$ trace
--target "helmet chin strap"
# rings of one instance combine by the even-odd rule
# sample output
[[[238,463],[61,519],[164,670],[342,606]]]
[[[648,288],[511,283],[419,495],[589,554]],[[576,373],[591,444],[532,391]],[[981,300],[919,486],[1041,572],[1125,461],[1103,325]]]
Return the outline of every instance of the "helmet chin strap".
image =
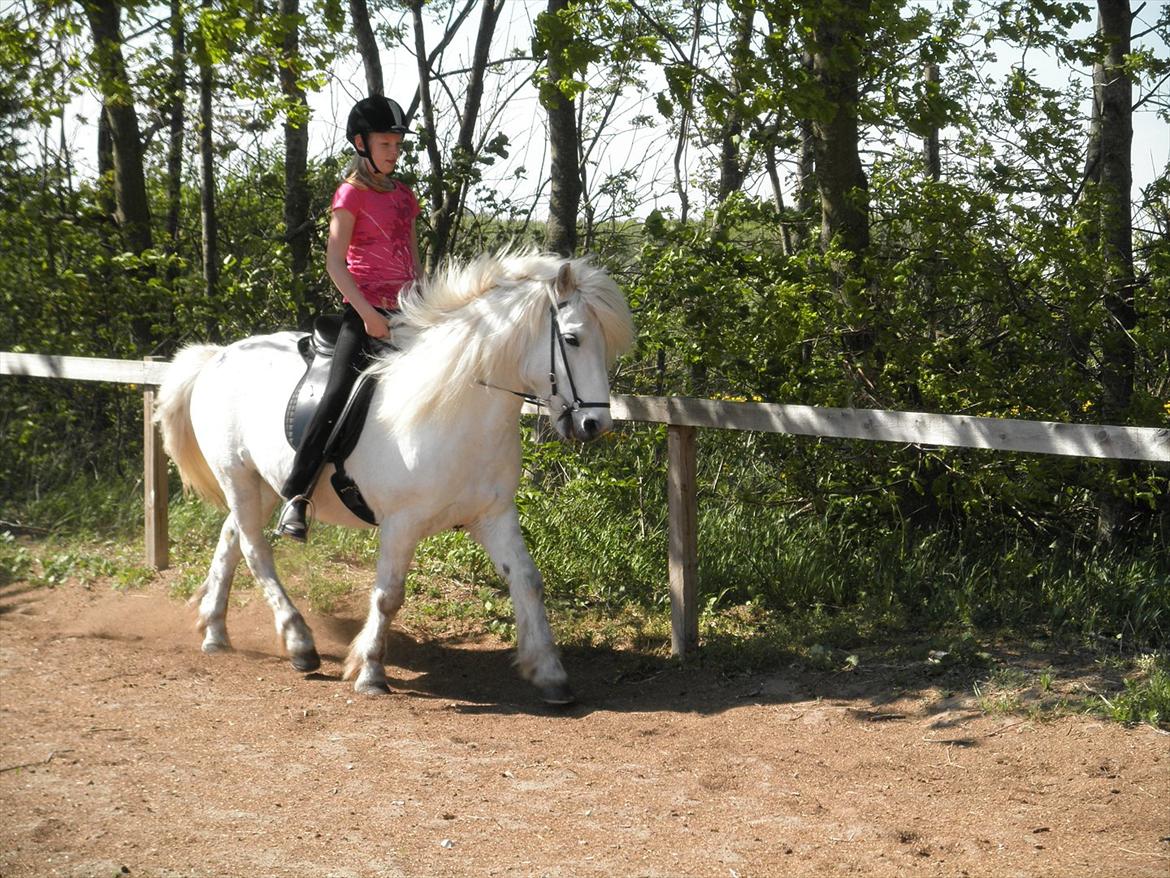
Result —
[[[376,175],[385,176],[381,170],[377,165],[368,149],[360,148],[357,145],[357,138],[355,137],[354,145],[355,151],[359,157],[364,158],[370,165]],[[359,135],[364,145],[365,142],[365,135]]]

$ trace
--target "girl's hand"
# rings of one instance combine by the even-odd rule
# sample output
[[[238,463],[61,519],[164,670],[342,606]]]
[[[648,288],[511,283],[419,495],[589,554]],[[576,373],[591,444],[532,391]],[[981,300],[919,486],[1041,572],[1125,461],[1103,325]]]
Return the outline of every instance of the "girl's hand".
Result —
[[[369,337],[380,339],[390,335],[390,332],[388,320],[381,313],[374,311],[371,315],[363,318],[364,329]]]

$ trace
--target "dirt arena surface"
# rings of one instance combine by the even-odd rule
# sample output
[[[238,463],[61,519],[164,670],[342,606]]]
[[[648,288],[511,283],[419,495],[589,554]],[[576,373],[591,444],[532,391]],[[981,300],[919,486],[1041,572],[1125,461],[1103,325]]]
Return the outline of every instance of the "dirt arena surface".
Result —
[[[946,876],[1170,876],[1170,737],[1147,726],[1128,729],[1085,716],[1043,721],[979,711],[970,687],[951,689],[915,668],[864,665],[845,675],[801,668],[732,678],[697,661],[684,667],[636,653],[574,648],[564,659],[581,703],[565,711],[547,709],[511,669],[509,648],[491,637],[429,639],[398,629],[387,669],[395,694],[380,698],[357,697],[337,676],[358,614],[309,615],[325,663],[318,675],[299,675],[280,657],[267,607],[256,590],[242,592],[228,619],[236,653],[203,656],[188,607],[165,595],[165,582],[124,594],[101,584],[37,588],[14,582],[0,589],[0,876],[599,876],[935,875]]]

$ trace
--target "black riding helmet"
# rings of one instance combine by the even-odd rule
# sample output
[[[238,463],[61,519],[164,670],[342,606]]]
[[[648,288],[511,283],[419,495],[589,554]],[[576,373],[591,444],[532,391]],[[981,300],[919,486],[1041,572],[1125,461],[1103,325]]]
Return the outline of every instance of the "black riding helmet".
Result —
[[[381,95],[376,95],[359,100],[351,110],[347,121],[346,138],[354,147],[358,155],[370,161],[376,172],[382,173],[374,163],[368,150],[359,148],[356,142],[357,135],[362,135],[364,143],[370,133],[397,133],[406,135],[409,131],[405,114],[398,103]]]

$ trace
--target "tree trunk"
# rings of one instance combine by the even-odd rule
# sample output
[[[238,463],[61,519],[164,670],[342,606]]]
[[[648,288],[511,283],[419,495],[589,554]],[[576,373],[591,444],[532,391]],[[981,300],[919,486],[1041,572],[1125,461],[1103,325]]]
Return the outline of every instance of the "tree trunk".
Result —
[[[549,125],[550,175],[549,217],[546,229],[545,248],[551,252],[569,256],[575,253],[578,241],[577,220],[581,196],[580,161],[580,140],[575,103],[556,86],[565,76],[563,57],[566,46],[563,42],[555,42],[548,47],[547,59],[549,88],[542,95]],[[555,16],[568,5],[569,0],[548,0],[547,15]]]
[[[349,0],[350,13],[357,47],[362,59],[367,86],[367,96],[384,95],[383,76],[378,45],[370,21],[368,8],[366,0]]]
[[[686,100],[681,109],[673,165],[675,188],[680,201],[680,222],[685,225],[688,221],[690,202],[688,190],[688,179],[685,166],[685,158],[689,142],[690,123],[693,110],[693,89],[687,89]],[[703,2],[695,2],[692,22],[689,61],[690,69],[694,69],[698,55],[699,40],[702,32]]]
[[[728,99],[727,114],[720,129],[720,170],[717,192],[717,202],[721,205],[732,193],[741,190],[746,174],[746,169],[741,159],[740,144],[744,128],[744,115],[740,102],[744,89],[744,68],[751,60],[751,39],[755,8],[753,3],[744,3],[736,7],[735,13],[733,42],[730,60],[730,76],[728,84]]]
[[[1132,172],[1132,84],[1125,69],[1125,57],[1130,51],[1130,12],[1128,0],[1099,0],[1100,30],[1109,46],[1104,67],[1104,79],[1101,90],[1100,161],[1101,240],[1105,270],[1105,304],[1112,318],[1102,336],[1103,354],[1102,386],[1103,392],[1103,414],[1111,424],[1127,417],[1133,390],[1135,355],[1131,332],[1136,325],[1131,204]]]
[[[200,45],[197,53],[199,70],[199,116],[200,194],[203,283],[203,296],[209,307],[216,301],[219,276],[218,235],[214,152],[213,69],[200,34]],[[209,338],[219,339],[218,322],[208,316],[206,323],[206,331]],[[209,10],[213,0],[202,0],[202,9]]]
[[[453,247],[461,205],[468,186],[475,155],[474,133],[480,109],[490,48],[496,25],[505,0],[483,0],[479,30],[477,34],[461,122],[451,161],[450,174],[445,166],[438,142],[431,88],[430,62],[427,55],[422,14],[423,0],[412,0],[411,5],[415,50],[419,75],[418,98],[423,114],[423,137],[431,167],[430,192],[431,218],[431,240],[427,253],[425,271],[431,272]],[[464,19],[460,14],[455,27]],[[443,41],[451,36],[450,30]]]
[[[803,249],[808,243],[811,236],[810,232],[816,213],[818,198],[818,188],[816,180],[815,155],[815,140],[811,120],[803,120],[799,123],[800,147],[798,166],[798,182],[796,196],[796,209],[799,219],[796,225],[796,234],[793,245],[798,249]]]
[[[279,0],[279,13],[286,26],[282,47],[284,62],[281,66],[281,90],[290,107],[285,116],[284,129],[285,158],[284,163],[284,214],[285,238],[289,247],[292,290],[299,325],[304,329],[310,325],[314,315],[322,308],[306,282],[309,267],[310,245],[309,193],[307,175],[309,110],[305,94],[298,79],[300,15],[299,0]]]
[[[181,212],[182,170],[185,118],[185,73],[186,67],[185,30],[181,0],[170,0],[171,66],[168,104],[164,111],[169,118],[169,135],[167,159],[167,209],[166,231],[170,253],[177,253],[179,245],[179,232]],[[173,265],[168,270],[168,276],[173,280],[176,269]]]
[[[1098,0],[1099,32],[1107,44],[1100,94],[1099,190],[1100,208],[1100,239],[1104,273],[1104,302],[1109,318],[1100,335],[1101,357],[1101,417],[1105,423],[1124,424],[1129,418],[1134,385],[1136,354],[1132,333],[1136,325],[1131,202],[1132,174],[1132,83],[1124,66],[1131,39],[1131,12],[1128,0]],[[1131,526],[1134,510],[1124,496],[1108,487],[1099,494],[1098,534],[1105,542],[1113,542]],[[1132,464],[1121,464],[1119,476],[1134,472]]]
[[[141,254],[153,246],[149,205],[146,188],[140,131],[131,87],[124,60],[120,27],[120,8],[115,0],[86,0],[84,9],[92,31],[94,48],[91,58],[97,71],[108,123],[112,153],[116,220],[124,232],[126,244],[133,253]]]
[[[1101,59],[1094,63],[1093,74],[1093,97],[1091,109],[1089,137],[1086,152],[1086,160],[1081,187],[1077,194],[1078,198],[1083,191],[1088,183],[1099,184],[1102,134],[1101,127],[1101,104],[1105,81],[1105,65]],[[1090,242],[1094,251],[1098,248],[1099,240],[1096,236]],[[1096,223],[1088,224],[1092,234],[1096,235]]]
[[[779,220],[783,256],[790,257],[794,254],[793,237],[782,187],[776,156],[776,146],[774,142],[769,142],[765,148],[764,161],[773,193],[774,202]]]
[[[98,118],[97,143],[98,181],[97,202],[103,218],[103,229],[112,228],[116,221],[117,205],[114,193],[114,168],[113,145],[108,113],[103,102]]]
[[[873,301],[864,261],[870,244],[868,184],[861,160],[858,108],[865,47],[870,35],[870,0],[843,0],[828,10],[818,9],[812,13],[812,69],[823,104],[812,125],[817,180],[821,205],[821,247],[823,253],[838,245],[849,254],[834,266],[834,293],[846,311],[840,337],[848,378],[856,391],[854,405],[882,404],[876,393],[882,357],[870,311]]]
[[[417,92],[423,119],[422,139],[426,149],[431,169],[429,185],[429,199],[432,218],[438,214],[443,205],[446,186],[446,176],[442,155],[439,147],[431,88],[431,73],[426,48],[424,24],[422,10],[425,0],[412,0],[410,5],[414,37],[415,51],[419,80]],[[425,272],[430,274],[439,261],[433,242],[427,249]]]
[[[928,178],[934,181],[940,181],[941,175],[940,135],[937,124],[933,124],[924,142],[924,158]],[[929,63],[925,65],[924,79],[928,89],[932,86],[937,89],[939,82],[939,69],[937,64]]]
[[[813,121],[814,149],[822,212],[821,239],[822,250],[827,250],[835,239],[852,254],[848,269],[855,274],[860,273],[862,258],[869,247],[868,182],[860,159],[858,113],[859,89],[870,0],[844,0],[833,13],[819,12],[813,34],[814,49],[812,55],[813,72],[827,104],[825,115]]]
[[[798,175],[796,199],[796,208],[799,219],[794,245],[798,249],[806,248],[811,236],[811,230],[817,214],[819,198],[815,162],[815,136],[811,119],[801,119],[798,124],[798,130],[800,137],[800,150],[798,162]],[[813,76],[813,61],[811,53],[807,50],[802,52],[801,64],[806,74]]]
[[[1086,149],[1086,160],[1082,178],[1073,199],[1085,252],[1097,254],[1101,248],[1100,221],[1098,194],[1100,181],[1101,129],[1101,100],[1105,77],[1103,60],[1094,62],[1092,100],[1088,141]],[[1071,313],[1068,318],[1069,350],[1074,361],[1083,373],[1092,372],[1092,352],[1093,328],[1079,323]],[[1098,296],[1099,288],[1094,279],[1089,279],[1084,293],[1087,302]],[[1088,192],[1089,199],[1082,197]]]
[[[429,259],[430,264],[438,264],[454,246],[460,207],[470,182],[470,174],[475,158],[474,137],[482,100],[484,81],[493,36],[505,0],[483,0],[479,29],[477,33],[462,117],[455,147],[451,159],[453,174],[448,176],[437,211],[432,216],[432,247]]]

